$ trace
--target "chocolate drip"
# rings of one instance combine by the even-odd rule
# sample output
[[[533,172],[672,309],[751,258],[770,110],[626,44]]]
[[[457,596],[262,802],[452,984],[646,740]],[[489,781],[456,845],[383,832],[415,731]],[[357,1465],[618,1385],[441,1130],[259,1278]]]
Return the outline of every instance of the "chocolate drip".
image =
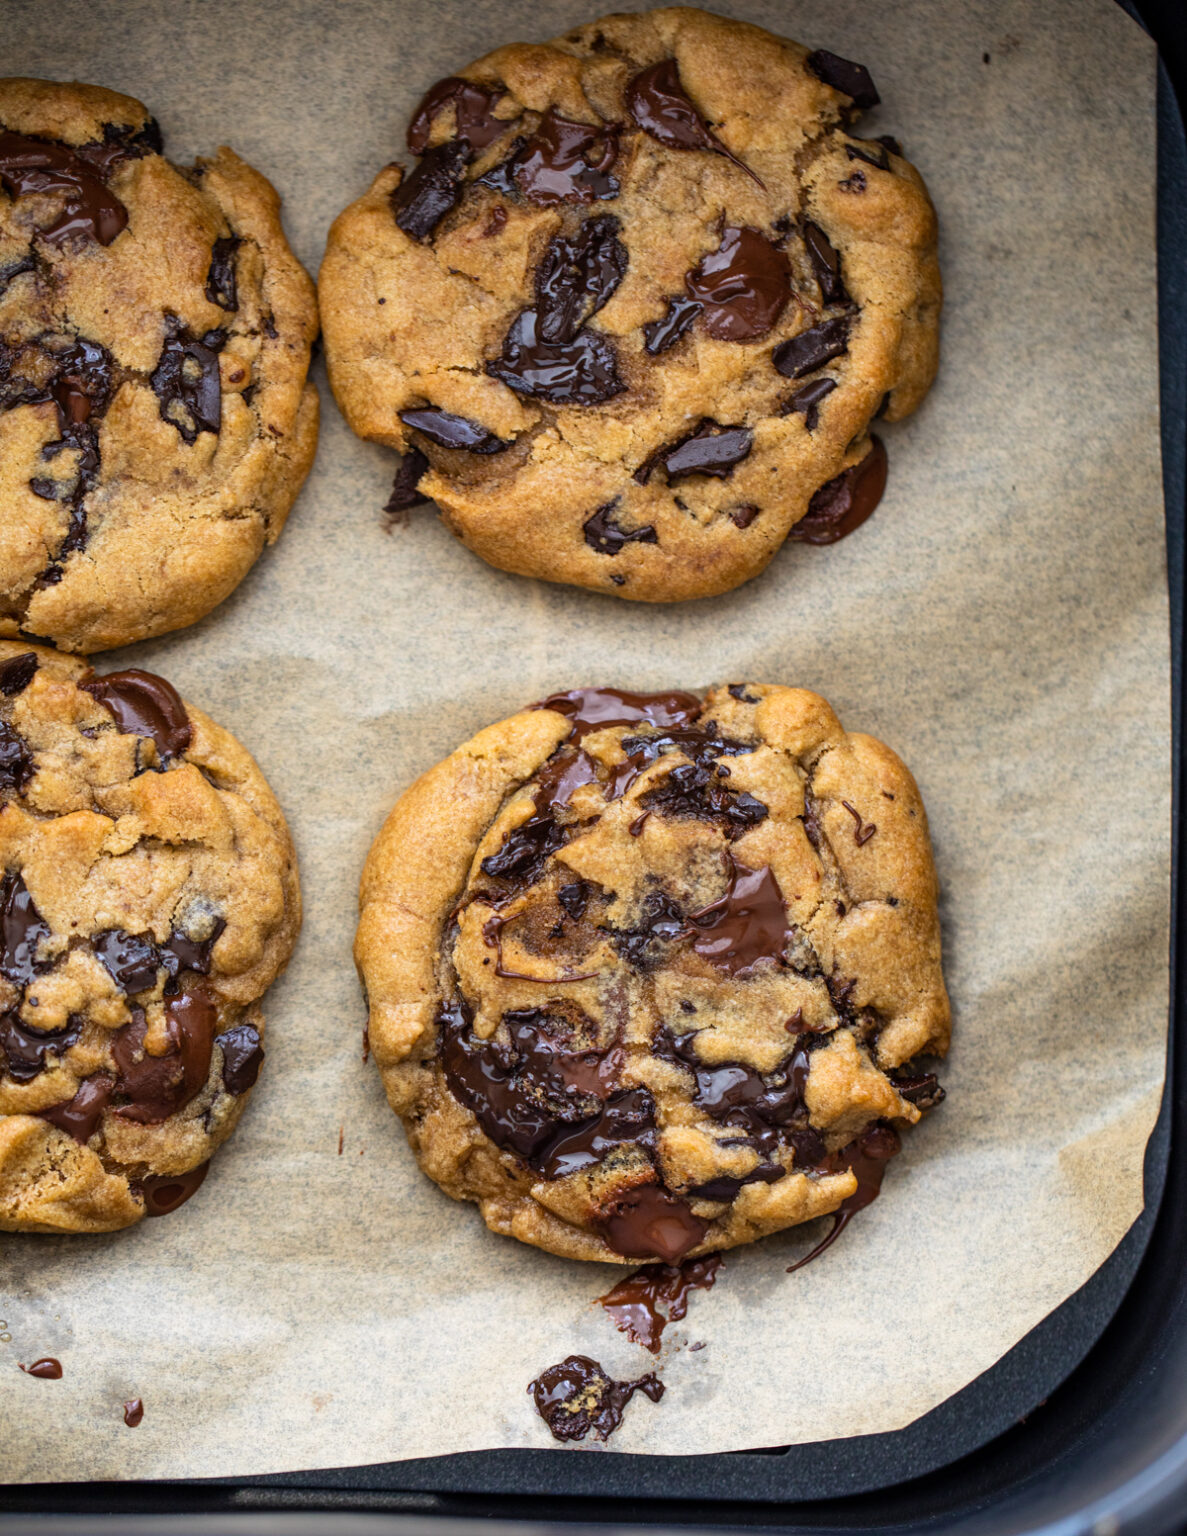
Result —
[[[881,1122],[875,1122],[844,1148],[824,1159],[820,1167],[821,1172],[838,1173],[850,1168],[856,1176],[858,1186],[854,1194],[846,1198],[831,1216],[832,1226],[827,1235],[802,1259],[787,1268],[787,1273],[792,1273],[816,1259],[836,1241],[856,1213],[871,1204],[879,1194],[889,1160],[901,1150],[901,1142],[893,1128]]]
[[[41,194],[64,194],[63,212],[50,224],[38,231],[42,239],[59,246],[77,234],[108,247],[127,225],[128,215],[125,205],[105,184],[120,159],[136,157],[134,150],[115,141],[72,148],[59,141],[0,131],[0,180],[12,197]]]
[[[786,415],[800,413],[804,415],[806,431],[814,432],[818,424],[820,405],[837,386],[835,380],[827,377],[823,377],[809,383],[793,393],[781,406],[781,414]]]
[[[487,455],[503,451],[511,445],[476,422],[436,407],[429,406],[399,412],[399,419],[408,426],[418,431],[438,446]]]
[[[553,695],[530,707],[552,710],[568,717],[572,723],[569,740],[577,744],[588,734],[612,727],[634,725],[646,725],[662,728],[686,725],[698,717],[704,707],[694,694],[677,691],[653,694],[637,694],[610,688],[587,687]]]
[[[767,817],[769,807],[748,792],[729,789],[723,780],[729,769],[723,770],[716,760],[729,749],[748,750],[739,744],[728,744],[707,734],[688,731],[633,744],[628,756],[633,768],[636,757],[646,757],[660,743],[674,745],[691,757],[693,761],[673,767],[660,784],[645,793],[639,801],[640,806],[672,816],[694,818],[720,825],[730,839],[738,838]]]
[[[843,315],[822,321],[776,348],[771,358],[778,372],[789,378],[800,378],[822,366],[827,362],[848,352],[849,317]]]
[[[24,652],[12,658],[0,665],[0,693],[8,697],[19,695],[29,685],[38,668],[38,656],[33,652]]]
[[[124,1402],[123,1407],[123,1419],[126,1427],[137,1427],[142,1421],[144,1413],[144,1404],[138,1397]]]
[[[448,77],[435,83],[423,97],[410,121],[407,133],[407,145],[415,155],[422,155],[426,149],[435,117],[450,104],[454,106],[456,115],[454,137],[475,152],[482,150],[495,141],[510,125],[510,120],[496,118],[493,109],[505,93],[501,87],[489,88],[458,77]]]
[[[753,431],[743,426],[723,426],[707,418],[690,434],[658,450],[640,466],[633,476],[637,483],[646,484],[656,468],[662,466],[670,483],[690,475],[702,474],[719,478],[728,478],[738,463],[748,457],[753,445]]]
[[[843,283],[840,255],[832,245],[824,231],[811,220],[804,220],[802,228],[803,240],[825,304],[848,302],[848,296]]]
[[[391,205],[396,225],[412,239],[424,243],[444,217],[454,208],[461,197],[465,170],[472,153],[464,140],[454,138],[426,151],[420,162],[403,180],[391,195]]]
[[[61,1364],[55,1357],[44,1357],[28,1365],[19,1362],[19,1369],[29,1375],[42,1379],[58,1380],[62,1378],[63,1372]]]
[[[135,1009],[132,1021],[117,1032],[110,1049],[118,1072],[114,1093],[128,1101],[115,1108],[117,1115],[139,1124],[158,1124],[191,1100],[206,1085],[218,1012],[214,999],[204,988],[198,987],[167,1002],[165,1024],[170,1046],[165,1055],[151,1056],[145,1048],[147,1025],[143,1010]]]
[[[761,179],[713,134],[680,83],[677,61],[670,57],[645,69],[631,79],[626,88],[625,98],[628,111],[638,126],[666,147],[678,150],[704,150],[723,155],[762,187]]]
[[[257,1081],[265,1056],[258,1031],[252,1025],[242,1024],[216,1037],[215,1042],[222,1050],[222,1081],[228,1092],[238,1097],[249,1090]]]
[[[625,1407],[637,1390],[655,1402],[659,1402],[665,1389],[653,1372],[631,1382],[622,1382],[611,1379],[599,1363],[585,1356],[571,1355],[561,1362],[546,1369],[528,1386],[538,1411],[555,1439],[562,1441],[581,1441],[592,1429],[603,1442],[621,1424]]]
[[[384,508],[386,514],[394,518],[414,506],[424,504],[430,499],[417,490],[418,483],[429,467],[427,458],[420,450],[412,448],[402,456],[393,482],[392,491]]]
[[[535,308],[522,311],[509,330],[500,356],[487,362],[486,371],[520,394],[538,397],[557,404],[597,405],[621,393],[627,388],[617,372],[617,356],[611,342],[599,332],[583,329],[567,343],[550,344],[539,333],[539,314]]]
[[[84,680],[78,685],[105,707],[112,716],[120,732],[153,738],[162,758],[180,755],[189,749],[192,739],[192,728],[182,700],[170,683],[157,675],[141,669],[127,669]]]
[[[114,1077],[101,1073],[90,1076],[81,1082],[73,1098],[37,1112],[40,1117],[64,1131],[79,1143],[85,1145],[94,1133],[109,1103],[115,1084]]]
[[[616,499],[597,509],[583,524],[584,542],[598,553],[610,556],[617,556],[626,544],[632,542],[658,544],[658,537],[654,526],[649,524],[629,531],[619,528],[612,515],[620,501]]]
[[[747,342],[767,334],[782,313],[791,295],[790,273],[787,256],[752,226],[725,226],[718,250],[705,255],[697,267],[687,274],[686,285],[690,299],[703,305],[702,325],[709,335],[722,341]]]
[[[166,334],[157,366],[149,380],[157,399],[161,417],[175,427],[184,442],[192,446],[201,432],[219,433],[221,425],[221,384],[218,355],[226,342],[226,332],[220,329],[208,331],[200,338],[191,333],[176,315],[166,315]]]
[[[20,873],[7,872],[0,884],[0,972],[17,987],[27,987],[39,972],[47,970],[52,962],[39,962],[36,957],[39,944],[50,936],[51,930],[36,907]]]
[[[885,448],[878,436],[871,436],[871,449],[864,459],[818,489],[811,498],[807,514],[793,528],[789,536],[792,540],[815,545],[831,545],[857,529],[877,508],[885,489],[888,465]]]
[[[16,1012],[0,1013],[0,1050],[7,1065],[7,1072],[16,1082],[28,1082],[37,1077],[47,1066],[46,1057],[51,1054],[60,1060],[66,1051],[80,1038],[82,1031],[81,1020],[72,1019],[61,1029],[54,1031],[39,1031],[23,1023]]]
[[[727,854],[729,881],[725,895],[689,917],[694,950],[716,967],[732,975],[747,975],[766,959],[781,964],[785,946],[791,937],[785,906],[777,880],[769,865],[754,871]]]
[[[229,312],[234,312],[238,309],[235,258],[236,251],[242,242],[239,237],[233,235],[215,238],[205,290],[206,297],[212,303]]]
[[[674,345],[686,332],[702,309],[702,305],[697,301],[676,297],[669,300],[667,311],[661,319],[645,323],[642,328],[645,340],[645,351],[652,356],[658,355]]]
[[[805,63],[808,69],[824,83],[852,99],[854,107],[862,112],[879,104],[880,98],[868,70],[861,64],[843,58],[826,50],[816,50],[806,58]]]
[[[710,1224],[694,1215],[686,1202],[655,1182],[637,1186],[609,1203],[599,1215],[597,1223],[608,1246],[626,1258],[658,1258],[668,1264],[676,1264],[693,1248],[703,1241]]]
[[[568,120],[549,108],[531,137],[518,140],[510,157],[479,180],[479,184],[508,195],[518,192],[536,206],[550,207],[562,204],[583,204],[615,198],[620,191],[618,181],[609,173],[618,155],[617,126],[604,124],[593,126]]]
[[[149,1218],[163,1217],[170,1214],[191,1198],[204,1181],[210,1164],[206,1162],[180,1175],[160,1175],[147,1177],[138,1185],[146,1207],[145,1215]]]
[[[640,1344],[654,1354],[659,1352],[663,1330],[668,1323],[682,1320],[687,1314],[689,1297],[693,1290],[712,1288],[722,1263],[721,1255],[714,1254],[703,1258],[688,1260],[680,1266],[657,1264],[646,1266],[622,1280],[598,1300],[615,1322],[617,1329],[627,1335],[631,1342]]]

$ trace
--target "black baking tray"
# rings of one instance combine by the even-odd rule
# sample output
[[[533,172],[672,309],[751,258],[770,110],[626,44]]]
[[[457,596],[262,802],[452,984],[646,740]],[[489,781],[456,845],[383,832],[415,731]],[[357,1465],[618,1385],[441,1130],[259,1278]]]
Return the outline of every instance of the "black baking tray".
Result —
[[[1160,373],[1172,648],[1174,814],[1170,1054],[1166,1095],[1146,1159],[1146,1209],[1116,1251],[1091,1279],[984,1375],[911,1426],[895,1433],[793,1447],[694,1457],[571,1454],[548,1450],[495,1451],[245,1479],[10,1486],[0,1493],[0,1524],[23,1515],[111,1517],[200,1515],[224,1528],[333,1529],[333,1514],[371,1514],[378,1525],[414,1526],[481,1515],[513,1521],[704,1525],[769,1525],[809,1532],[917,1531],[1094,1533],[1105,1536],[1128,1530],[1148,1536],[1187,1531],[1187,970],[1179,945],[1187,879],[1181,855],[1184,812],[1182,747],[1187,437],[1187,148],[1180,105],[1187,97],[1187,9],[1182,0],[1145,0],[1127,7],[1157,37],[1164,57],[1158,92]]]

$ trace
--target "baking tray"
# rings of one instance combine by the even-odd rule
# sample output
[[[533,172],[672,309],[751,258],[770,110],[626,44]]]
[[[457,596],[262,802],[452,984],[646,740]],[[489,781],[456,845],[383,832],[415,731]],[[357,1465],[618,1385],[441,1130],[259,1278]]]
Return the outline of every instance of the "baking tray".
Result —
[[[977,1380],[903,1431],[838,1441],[696,1457],[585,1455],[546,1450],[494,1451],[254,1478],[178,1482],[46,1484],[7,1488],[0,1504],[10,1515],[194,1515],[223,1518],[268,1511],[267,1529],[305,1528],[316,1510],[320,1530],[329,1511],[403,1514],[403,1525],[429,1515],[496,1518],[732,1525],[774,1524],[806,1531],[906,1530],[937,1523],[945,1530],[1027,1531],[1057,1518],[1060,1531],[1092,1530],[1111,1536],[1123,1519],[1142,1534],[1187,1529],[1187,1292],[1181,1267],[1187,1240],[1187,972],[1179,952],[1179,919],[1187,889],[1180,854],[1184,812],[1181,742],[1187,420],[1187,144],[1170,74],[1161,70],[1158,93],[1160,370],[1172,647],[1174,823],[1171,1055],[1162,1110],[1146,1153],[1146,1209],[1117,1249],[1089,1281]],[[1141,17],[1162,46],[1183,100],[1183,15],[1176,0],[1126,7]]]

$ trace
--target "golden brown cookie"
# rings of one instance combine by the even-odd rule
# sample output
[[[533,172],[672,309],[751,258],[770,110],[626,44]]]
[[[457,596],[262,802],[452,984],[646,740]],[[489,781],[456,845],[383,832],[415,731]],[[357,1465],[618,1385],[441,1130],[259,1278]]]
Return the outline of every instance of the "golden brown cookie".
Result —
[[[665,1260],[723,1249],[872,1198],[897,1135],[943,1094],[915,1057],[946,1052],[951,1018],[940,965],[937,887],[923,805],[911,775],[891,750],[868,736],[846,733],[823,698],[791,688],[734,685],[707,693],[641,696],[594,688],[558,695],[481,732],[404,793],[373,846],[362,877],[356,958],[369,1002],[369,1044],[422,1169],[453,1197],[477,1202],[490,1228],[571,1258]]]
[[[229,734],[180,698],[166,680],[138,669],[96,676],[85,661],[0,640],[0,1231],[108,1232],[172,1210],[199,1187],[211,1155],[234,1129],[263,1061],[260,997],[288,960],[301,922],[295,855],[281,811],[253,759]]]
[[[0,79],[0,634],[48,640],[69,651],[99,651],[180,628],[203,616],[239,584],[266,544],[276,540],[312,462],[317,437],[318,395],[306,375],[317,326],[313,286],[288,247],[279,219],[279,199],[268,181],[226,148],[187,170],[163,158],[160,131],[141,103],[97,86]]]
[[[681,7],[605,18],[547,44],[505,46],[430,88],[407,130],[414,169],[389,164],[332,227],[319,282],[331,387],[353,430],[404,454],[389,511],[432,496],[449,526],[481,557],[498,567],[642,600],[669,601],[722,592],[759,573],[788,536],[829,543],[856,527],[878,502],[886,478],[886,452],[868,430],[876,414],[895,422],[919,406],[936,372],[941,292],[934,213],[921,178],[894,141],[856,138],[850,125],[878,96],[864,67],[699,10]]]

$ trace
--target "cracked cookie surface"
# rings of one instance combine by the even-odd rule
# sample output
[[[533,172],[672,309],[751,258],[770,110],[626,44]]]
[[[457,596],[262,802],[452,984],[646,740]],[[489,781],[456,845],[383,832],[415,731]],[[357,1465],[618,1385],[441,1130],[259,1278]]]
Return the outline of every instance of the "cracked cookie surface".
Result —
[[[356,959],[369,1002],[369,1045],[421,1168],[454,1198],[475,1201],[490,1228],[570,1258],[663,1260],[724,1249],[841,1209],[897,1148],[896,1131],[943,1098],[933,1073],[914,1059],[946,1052],[951,1018],[941,971],[936,881],[924,808],[911,775],[892,751],[868,736],[846,733],[823,698],[791,688],[730,684],[707,693],[643,696],[592,688],[555,696],[479,733],[402,795],[373,846],[362,877]]]
[[[404,455],[389,511],[433,497],[451,529],[493,566],[642,600],[671,601],[726,591],[758,573],[788,536],[828,543],[855,527],[876,505],[886,478],[886,452],[868,430],[876,414],[894,422],[917,408],[936,373],[940,290],[934,213],[921,179],[893,141],[858,139],[849,126],[878,97],[863,67],[696,9],[676,8],[604,18],[545,45],[512,44],[431,87],[408,128],[413,170],[390,164],[333,225],[319,281],[331,387],[353,430]]]
[[[188,169],[164,159],[159,129],[142,103],[99,87],[24,79],[0,79],[0,634],[47,640],[66,650],[91,652],[141,640],[194,622],[228,595],[280,531],[313,460],[319,401],[306,373],[317,326],[313,286],[288,247],[279,219],[279,199],[268,181],[227,148]]]
[[[0,1231],[107,1232],[174,1209],[200,1185],[209,1159],[237,1123],[263,1061],[261,996],[288,960],[301,922],[295,855],[283,816],[257,765],[241,745],[154,674],[136,670],[95,675],[83,660],[0,640]]]

